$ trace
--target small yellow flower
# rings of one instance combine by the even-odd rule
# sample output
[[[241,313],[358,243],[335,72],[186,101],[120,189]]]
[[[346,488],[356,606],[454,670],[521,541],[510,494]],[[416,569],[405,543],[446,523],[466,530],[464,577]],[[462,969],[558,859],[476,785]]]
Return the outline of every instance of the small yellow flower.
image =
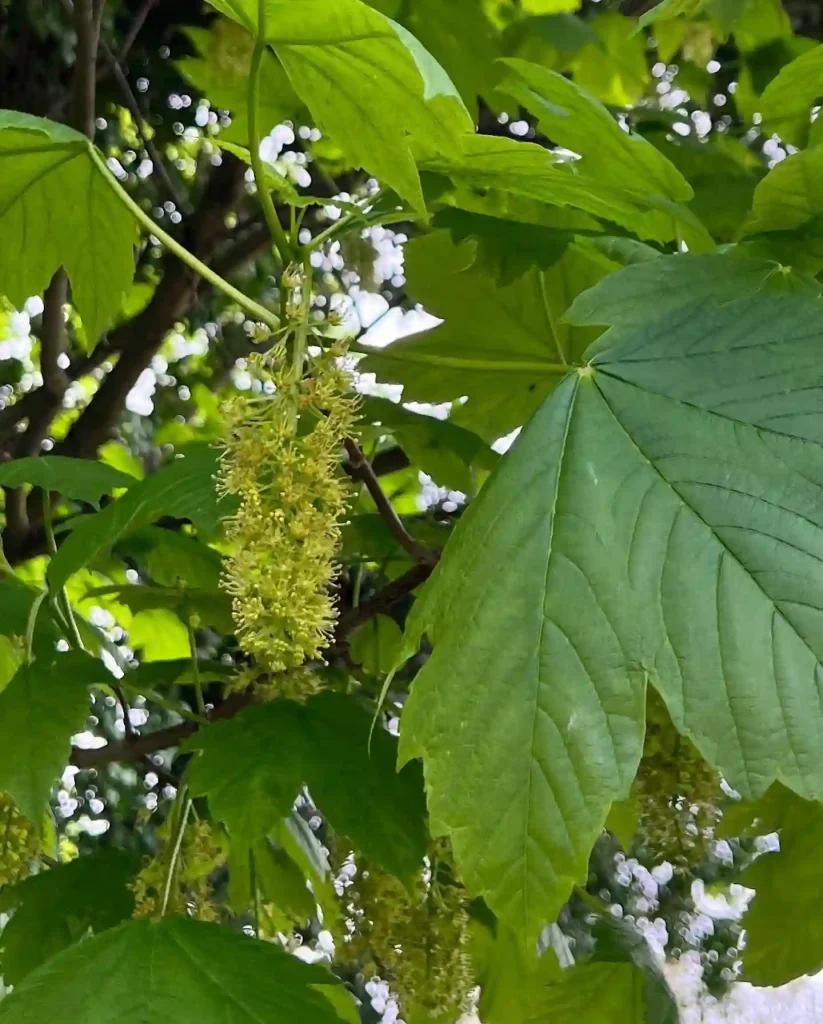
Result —
[[[211,897],[210,877],[226,860],[226,845],[222,835],[205,820],[195,820],[187,825],[174,867],[170,885],[167,913],[186,915],[205,921],[217,921],[218,913]],[[135,919],[158,916],[162,912],[163,899],[175,837],[170,834],[171,817],[159,831],[162,842],[161,850],[155,856],[146,858],[141,870],[130,884],[135,894]]]
[[[31,873],[31,866],[42,850],[42,840],[41,831],[28,819],[21,815],[12,799],[6,794],[0,794],[0,887],[15,884],[21,881]]]

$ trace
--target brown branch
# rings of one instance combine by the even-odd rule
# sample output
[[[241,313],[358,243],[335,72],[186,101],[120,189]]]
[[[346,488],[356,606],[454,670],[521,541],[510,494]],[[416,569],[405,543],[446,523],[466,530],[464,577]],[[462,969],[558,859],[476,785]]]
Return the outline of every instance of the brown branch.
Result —
[[[195,721],[186,720],[165,729],[131,738],[96,749],[73,748],[70,763],[82,769],[99,768],[114,762],[144,762],[152,753],[178,746],[197,732],[199,727]],[[433,570],[433,565],[419,564],[396,579],[368,600],[341,616],[335,635],[335,647],[341,647],[350,633],[378,613],[388,611],[425,581]],[[230,719],[252,703],[254,697],[249,690],[232,695],[208,714],[209,721]]]
[[[390,611],[429,578],[434,568],[433,564],[418,564],[391,582],[371,597],[363,601],[356,607],[351,608],[340,615],[335,633],[334,648],[340,649],[350,634],[376,615]]]
[[[433,566],[437,560],[437,553],[418,545],[408,532],[385,494],[371,465],[361,449],[350,437],[344,442],[348,458],[347,470],[353,478],[361,481],[366,487],[373,499],[381,516],[397,541],[417,563]]]
[[[119,50],[116,56],[117,64],[122,64],[138,36],[148,16],[153,8],[158,4],[159,0],[144,0],[143,4],[136,14]]]
[[[186,739],[197,731],[199,726],[195,721],[186,720],[165,729],[109,744],[104,747],[92,749],[72,748],[70,763],[82,769],[99,768],[116,761],[125,762],[144,761],[146,757],[158,751],[178,746]],[[209,714],[209,721],[216,721],[233,717],[252,702],[252,696],[249,690],[232,695]]]

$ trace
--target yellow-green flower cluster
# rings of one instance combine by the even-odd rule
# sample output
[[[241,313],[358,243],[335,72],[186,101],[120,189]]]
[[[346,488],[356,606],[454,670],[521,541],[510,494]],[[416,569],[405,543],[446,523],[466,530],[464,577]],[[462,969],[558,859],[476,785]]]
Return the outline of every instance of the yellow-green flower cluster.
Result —
[[[642,845],[659,860],[668,860],[676,869],[685,870],[695,866],[703,857],[711,830],[720,816],[719,805],[721,794],[718,773],[705,762],[689,740],[677,732],[660,697],[652,689],[647,700],[647,725],[643,759],[639,767],[634,788],[638,806],[638,838]]]
[[[41,830],[19,813],[13,800],[6,794],[0,794],[0,887],[18,883],[30,874],[32,863],[41,852],[42,844]]]
[[[232,596],[238,641],[263,669],[273,674],[288,672],[317,657],[329,641],[336,614],[330,589],[335,573],[335,557],[350,489],[339,468],[341,444],[352,430],[356,417],[356,402],[352,395],[349,375],[338,364],[342,351],[334,347],[312,361],[298,380],[286,369],[271,370],[267,383],[272,393],[267,396],[238,396],[228,401],[225,410],[228,427],[220,463],[219,486],[223,493],[239,497],[239,507],[226,526],[233,548],[223,585]]]
[[[204,820],[195,820],[186,827],[179,851],[172,866],[174,837],[170,836],[169,821],[160,831],[163,844],[157,855],[145,859],[143,867],[131,884],[135,897],[134,917],[139,919],[158,916],[162,913],[165,889],[170,886],[165,913],[191,916],[204,921],[216,921],[218,913],[211,896],[210,877],[226,860],[226,846],[223,836]]]
[[[444,873],[436,867],[420,876],[411,892],[395,877],[373,866],[362,868],[358,860],[358,873],[352,887],[346,891],[351,898],[349,909],[352,916],[351,950],[358,958],[361,969],[384,978],[399,995],[404,1015],[420,1020],[456,1019],[465,1008],[471,991],[475,984],[469,947],[470,936],[469,919],[465,906],[465,893],[448,872]]]

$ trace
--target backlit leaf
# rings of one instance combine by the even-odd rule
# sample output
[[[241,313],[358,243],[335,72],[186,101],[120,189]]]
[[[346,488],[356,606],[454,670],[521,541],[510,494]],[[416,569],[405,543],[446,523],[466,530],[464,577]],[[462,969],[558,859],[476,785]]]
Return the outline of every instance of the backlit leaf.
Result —
[[[498,88],[510,95],[537,117],[540,130],[554,142],[578,154],[582,159],[576,166],[585,174],[634,191],[658,194],[675,201],[688,201],[692,196],[692,189],[684,177],[668,159],[642,136],[625,131],[601,104],[572,81],[557,73],[522,60],[506,59],[507,76]]]
[[[823,92],[823,44],[807,51],[785,66],[764,90],[757,105],[762,117],[764,128],[780,135],[783,140],[799,147],[806,145],[811,124],[811,109]]]
[[[134,483],[134,478],[103,463],[83,459],[58,456],[43,456],[36,458],[21,458],[0,464],[0,487],[18,487],[28,484],[59,493],[66,497],[80,500],[95,505],[103,494],[110,494],[117,488],[127,488]]]
[[[89,338],[96,338],[114,315],[132,279],[134,268],[133,246],[136,238],[132,217],[113,193],[90,156],[88,139],[67,126],[11,110],[1,110],[0,115],[0,228],[5,238],[16,238],[20,244],[3,246],[0,255],[0,292],[19,308],[29,296],[43,293],[55,271],[64,266],[72,288],[72,297]]]
[[[412,140],[426,152],[459,153],[462,133],[472,132],[472,121],[450,80],[433,58],[406,30],[358,0],[304,0],[297,6],[287,0],[266,0],[264,38],[273,47],[293,87],[310,110],[319,128],[334,139],[354,165],[365,167],[421,211],[424,206],[411,146]],[[259,30],[257,0],[225,0],[212,4],[256,34]]]
[[[64,654],[41,655],[31,664],[22,665],[0,695],[0,792],[9,792],[23,815],[37,822],[48,801],[50,792],[69,757],[71,736],[82,729],[89,712],[88,689],[97,684],[111,682],[112,677],[101,661],[81,652],[71,651]]]

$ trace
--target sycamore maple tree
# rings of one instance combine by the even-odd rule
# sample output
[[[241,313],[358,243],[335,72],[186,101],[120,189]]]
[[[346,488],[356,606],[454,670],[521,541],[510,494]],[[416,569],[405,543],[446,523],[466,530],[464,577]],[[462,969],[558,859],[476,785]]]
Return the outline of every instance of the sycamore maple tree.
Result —
[[[823,135],[823,52],[812,7],[775,0],[664,0],[656,4],[559,0],[224,0],[188,3],[11,0],[0,20],[0,475],[3,555],[0,580],[0,1024],[32,1024],[68,1015],[91,1022],[368,1022],[527,1024],[581,1020],[670,1024],[679,1018],[665,967],[689,949],[701,956],[707,985],[779,984],[823,966],[819,841],[823,831]],[[726,910],[741,884],[756,891],[747,915],[705,912],[707,887]]]

